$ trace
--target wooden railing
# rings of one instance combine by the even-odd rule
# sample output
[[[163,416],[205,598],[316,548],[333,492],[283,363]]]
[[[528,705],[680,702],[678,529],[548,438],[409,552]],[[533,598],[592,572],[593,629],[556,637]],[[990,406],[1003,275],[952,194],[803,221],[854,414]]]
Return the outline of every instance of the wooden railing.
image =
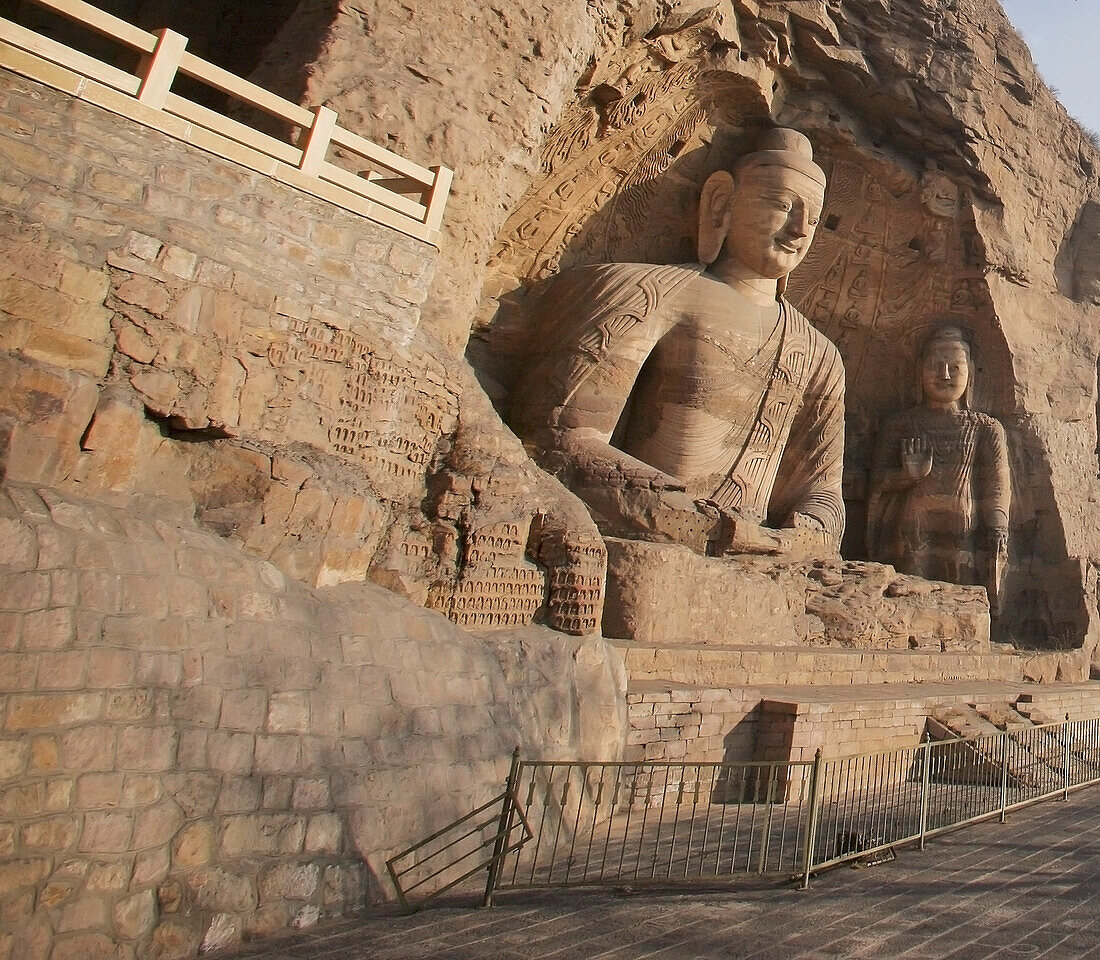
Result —
[[[0,66],[147,125],[214,154],[239,163],[413,237],[437,245],[453,172],[444,166],[422,167],[339,126],[336,112],[322,105],[307,110],[186,51],[187,38],[168,29],[149,33],[82,0],[30,0],[136,52],[140,57],[136,71],[131,74],[0,16]],[[294,143],[285,142],[172,92],[173,81],[180,74],[211,87],[244,104],[272,116],[300,132]]]

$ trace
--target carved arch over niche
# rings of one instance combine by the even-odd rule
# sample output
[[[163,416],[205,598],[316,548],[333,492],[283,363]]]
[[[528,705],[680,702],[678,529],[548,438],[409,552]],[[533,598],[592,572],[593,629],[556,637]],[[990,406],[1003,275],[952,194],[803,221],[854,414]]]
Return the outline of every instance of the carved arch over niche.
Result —
[[[760,129],[781,123],[807,132],[829,180],[825,209],[811,253],[791,279],[787,296],[839,347],[847,372],[845,497],[850,517],[842,553],[864,559],[866,481],[877,428],[888,416],[917,402],[918,349],[929,329],[949,321],[969,331],[975,364],[974,407],[1003,421],[1012,445],[1014,543],[999,636],[1036,645],[1067,632],[1068,612],[1059,608],[1058,594],[1072,592],[1048,470],[1033,461],[1046,455],[1018,418],[1013,363],[984,279],[985,262],[968,189],[932,161],[863,145],[844,118],[787,107],[774,120],[767,79],[749,68],[703,69],[697,60],[627,67],[616,82],[594,85],[573,104],[549,138],[541,172],[497,238],[467,354],[493,401],[504,400],[534,332],[524,323],[524,290],[564,268],[595,262],[693,262],[698,193],[705,178],[750,149]],[[1011,628],[1026,621],[1027,637]]]

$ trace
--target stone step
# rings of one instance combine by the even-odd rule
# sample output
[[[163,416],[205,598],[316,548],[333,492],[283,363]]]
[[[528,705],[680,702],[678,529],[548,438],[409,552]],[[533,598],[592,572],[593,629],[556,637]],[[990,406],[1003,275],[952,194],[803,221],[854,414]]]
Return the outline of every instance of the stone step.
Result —
[[[1005,681],[1054,681],[1062,667],[1062,653],[1038,653],[1027,656],[1004,652],[976,653],[866,650],[826,647],[774,647],[707,644],[654,644],[629,641],[612,641],[623,657],[630,682],[657,681],[722,688],[776,684],[817,685],[924,682]]]
[[[1006,761],[1008,781],[1015,786],[1035,786],[1062,777],[1067,771],[1076,782],[1081,782],[1094,774],[1094,767],[1084,762],[1076,749],[1066,754],[1065,735],[1037,727],[1050,721],[1048,714],[1037,714],[1034,720],[1017,710],[1013,703],[1005,701],[978,706],[965,703],[940,703],[927,720],[926,734],[934,740],[950,740],[966,738],[967,742],[947,747],[951,754],[942,754],[937,779],[943,782],[974,783],[988,784]],[[1056,704],[1064,717],[1072,717],[1074,709],[1085,717],[1100,717],[1100,684],[1091,688],[1052,690],[1049,700]],[[988,737],[1006,732],[1010,741],[1006,749],[999,740]]]

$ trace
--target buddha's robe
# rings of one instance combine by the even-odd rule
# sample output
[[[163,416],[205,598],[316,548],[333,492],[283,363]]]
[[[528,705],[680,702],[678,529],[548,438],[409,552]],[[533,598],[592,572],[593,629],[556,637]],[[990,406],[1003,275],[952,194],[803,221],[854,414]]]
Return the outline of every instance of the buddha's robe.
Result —
[[[900,572],[959,584],[984,583],[989,577],[989,555],[995,548],[990,538],[1008,531],[1011,488],[1005,432],[1000,423],[990,416],[970,410],[947,411],[918,406],[890,418],[881,429],[876,445],[870,484],[872,494],[868,507],[868,547],[874,559],[894,565]],[[931,443],[933,458],[929,476],[894,491],[888,477],[898,473],[903,440],[921,438]]]
[[[683,482],[690,497],[710,501],[729,513],[783,527],[797,513],[818,520],[834,550],[844,529],[842,489],[844,367],[834,346],[785,300],[763,309],[693,266],[610,264],[569,270],[549,282],[538,297],[537,341],[512,393],[511,422],[536,450],[551,450],[564,431],[591,431],[624,453]]]

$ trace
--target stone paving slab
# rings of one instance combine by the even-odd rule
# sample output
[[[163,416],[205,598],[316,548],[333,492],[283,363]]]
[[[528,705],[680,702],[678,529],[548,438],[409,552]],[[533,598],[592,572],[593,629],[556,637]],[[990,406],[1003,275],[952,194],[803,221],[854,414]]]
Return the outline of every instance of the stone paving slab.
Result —
[[[819,875],[808,891],[769,881],[692,891],[586,890],[508,894],[490,911],[452,903],[410,916],[372,915],[325,923],[301,934],[260,943],[222,956],[224,960],[262,957],[266,960],[609,960],[931,960],[1100,959],[1100,789],[1093,787],[1073,794],[1068,802],[1050,801],[1010,814],[1008,823],[989,822],[934,839],[924,852],[905,848],[893,862],[861,869],[842,867]]]

